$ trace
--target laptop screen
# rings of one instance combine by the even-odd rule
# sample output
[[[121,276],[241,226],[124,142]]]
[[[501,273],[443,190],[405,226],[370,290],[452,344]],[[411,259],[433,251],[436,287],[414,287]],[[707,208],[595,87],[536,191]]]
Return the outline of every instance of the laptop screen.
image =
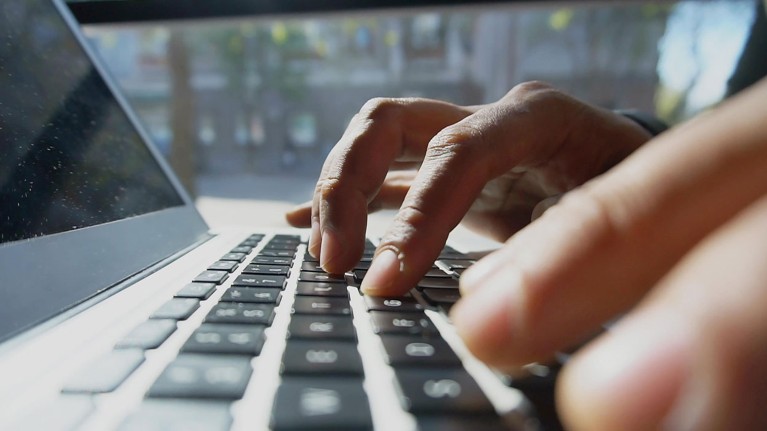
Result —
[[[103,292],[115,292],[143,270],[209,237],[206,225],[155,151],[148,146],[134,119],[88,52],[63,6],[52,0],[5,0],[0,3],[0,341],[68,310]]]
[[[0,244],[92,226],[181,205],[183,201],[171,184],[57,11],[48,1],[13,1],[0,4],[0,155]]]

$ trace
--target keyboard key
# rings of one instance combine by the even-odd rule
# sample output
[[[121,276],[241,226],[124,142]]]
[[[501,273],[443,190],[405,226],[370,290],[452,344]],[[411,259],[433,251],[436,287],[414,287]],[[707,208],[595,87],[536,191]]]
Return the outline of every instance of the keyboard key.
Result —
[[[378,334],[419,335],[425,336],[438,334],[437,329],[427,317],[425,314],[370,311],[370,316],[374,332]]]
[[[444,278],[424,277],[418,284],[417,288],[420,290],[425,288],[444,289],[459,289],[459,280],[452,278]]]
[[[114,391],[144,360],[144,352],[138,349],[126,349],[124,350],[114,350],[109,353],[87,367],[82,369],[76,374],[66,381],[61,392],[72,393],[104,393]]]
[[[461,361],[446,342],[440,338],[429,338],[405,336],[393,335],[381,335],[380,337],[385,349],[388,363],[394,367],[405,366],[424,366],[429,367],[434,366],[457,367],[461,366]]]
[[[204,320],[208,323],[232,323],[255,324],[270,325],[274,318],[274,306],[270,305],[237,303],[223,303],[215,305]]]
[[[341,283],[346,284],[345,275],[333,274],[322,273],[314,272],[302,271],[299,275],[299,281],[311,281],[316,282],[337,283]]]
[[[117,430],[120,431],[229,431],[232,420],[229,402],[202,402],[186,400],[175,400],[149,399],[143,401],[137,410],[129,416]]]
[[[228,399],[232,400],[241,398],[252,372],[249,357],[232,355],[194,354],[184,354],[179,355],[174,361],[169,364],[149,390],[148,396],[155,398],[188,398],[211,399]]]
[[[281,265],[290,266],[293,260],[291,256],[291,258],[280,257],[262,256],[260,255],[251,260],[251,264],[277,265]]]
[[[400,297],[394,298],[383,298],[379,297],[365,296],[364,300],[368,310],[371,311],[384,311],[407,312],[423,312],[424,308],[420,303],[411,298]]]
[[[281,297],[281,290],[270,288],[234,287],[230,287],[224,294],[221,300],[223,302],[261,303],[270,304],[279,304]]]
[[[184,320],[191,316],[199,307],[199,300],[192,298],[173,298],[164,304],[153,313],[149,318],[156,319],[165,319]]]
[[[428,413],[473,414],[494,413],[494,408],[472,377],[464,369],[442,369],[428,368],[426,369],[395,369],[396,378],[403,395],[403,408],[415,414]]]
[[[296,296],[293,306],[293,312],[296,314],[318,314],[341,315],[351,315],[351,308],[348,300],[344,298],[326,297]]]
[[[270,243],[288,242],[292,242],[297,244],[301,243],[301,236],[299,235],[283,234],[275,234],[270,241]]]
[[[243,270],[243,274],[273,275],[278,275],[285,276],[288,274],[290,267],[285,265],[277,265],[255,264],[250,264]]]
[[[115,348],[128,348],[151,349],[159,347],[177,328],[177,324],[175,320],[159,319],[151,319],[142,323],[131,331],[121,340],[116,344]]]
[[[286,346],[282,361],[282,372],[287,375],[304,374],[326,375],[330,374],[349,375],[362,375],[363,369],[360,355],[354,342],[295,340],[290,339]]]
[[[273,408],[271,428],[275,431],[324,430],[372,430],[372,421],[367,396],[362,386],[362,380],[357,378],[285,377],[277,392]]]
[[[293,258],[295,253],[293,250],[262,250],[259,254],[259,255],[264,256],[274,257],[278,257]]]
[[[230,252],[221,257],[219,260],[233,261],[237,262],[241,262],[245,259],[246,255],[245,253],[234,253]]]
[[[465,259],[451,259],[447,260],[443,260],[439,262],[446,265],[449,268],[454,271],[460,269],[467,269],[476,262],[475,260]]]
[[[229,274],[227,271],[216,271],[208,270],[199,274],[193,281],[198,282],[209,282],[217,284],[221,284],[228,278]]]
[[[304,261],[301,266],[301,270],[303,271],[324,273],[325,272],[317,261]]]
[[[283,288],[286,279],[284,276],[266,275],[252,275],[242,275],[236,278],[232,285],[234,286],[257,287],[264,287]]]
[[[427,288],[422,291],[424,298],[429,302],[433,304],[453,304],[457,302],[461,297],[459,290],[449,289],[439,289]]]
[[[228,324],[211,324],[207,323],[200,326],[191,336],[183,346],[182,351],[186,352],[199,353],[241,354],[255,356],[260,354],[265,340],[264,330],[266,326],[256,325]]]
[[[292,316],[288,330],[288,337],[291,339],[297,339],[352,340],[356,340],[356,333],[352,319],[348,316],[316,315],[296,315]]]
[[[252,250],[253,247],[249,246],[242,246],[242,245],[236,247],[229,251],[232,253],[240,253],[249,254]]]
[[[299,281],[297,284],[297,295],[304,296],[316,296],[339,297],[348,297],[348,292],[346,284],[317,282],[309,282]]]
[[[216,285],[213,283],[204,283],[194,282],[186,285],[176,293],[175,297],[180,298],[196,298],[202,300],[206,299],[215,291]]]
[[[262,250],[269,250],[276,251],[283,250],[290,251],[294,252],[299,244],[291,242],[277,243],[270,243],[265,246]]]
[[[490,415],[481,417],[471,416],[461,416],[441,415],[437,416],[431,415],[417,417],[418,431],[474,431],[478,430],[487,431],[509,431],[511,428],[502,419],[495,415]]]
[[[223,271],[232,272],[238,267],[238,262],[232,261],[221,260],[213,263],[207,268],[210,270]]]

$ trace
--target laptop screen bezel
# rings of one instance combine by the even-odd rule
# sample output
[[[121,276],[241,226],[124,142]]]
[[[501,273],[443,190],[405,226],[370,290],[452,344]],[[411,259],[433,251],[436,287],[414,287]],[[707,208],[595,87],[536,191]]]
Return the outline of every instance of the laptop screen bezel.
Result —
[[[0,342],[24,330],[51,318],[97,295],[174,254],[210,237],[207,225],[196,209],[192,200],[161,155],[153,145],[108,72],[98,59],[80,31],[78,25],[62,0],[46,0],[52,3],[89,60],[97,70],[117,103],[182,201],[184,205],[90,227],[0,245],[0,315]]]

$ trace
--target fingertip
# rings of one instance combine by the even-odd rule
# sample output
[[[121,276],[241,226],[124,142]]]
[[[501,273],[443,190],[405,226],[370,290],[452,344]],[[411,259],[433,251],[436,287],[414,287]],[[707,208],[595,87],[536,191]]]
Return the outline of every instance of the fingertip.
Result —
[[[385,296],[392,295],[395,287],[396,280],[400,275],[404,268],[404,263],[401,255],[395,248],[387,247],[380,250],[374,258],[364,278],[360,288],[364,294],[375,296]]]
[[[285,213],[285,219],[291,226],[301,228],[307,228],[311,226],[311,202],[307,202],[296,206]]]
[[[689,352],[680,338],[664,324],[646,322],[607,334],[574,356],[560,374],[556,390],[557,404],[561,418],[567,429],[576,430],[633,430],[662,429],[667,415],[685,379],[688,366]]]

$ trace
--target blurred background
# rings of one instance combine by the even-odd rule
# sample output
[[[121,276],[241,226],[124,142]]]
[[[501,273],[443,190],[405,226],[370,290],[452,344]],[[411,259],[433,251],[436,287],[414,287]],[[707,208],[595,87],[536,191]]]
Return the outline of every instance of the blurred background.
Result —
[[[720,101],[754,18],[753,0],[721,0],[654,3],[592,2],[556,4],[536,3],[437,9],[318,15],[302,18],[247,18],[88,26],[85,31],[118,82],[160,151],[166,156],[191,194],[199,199],[249,199],[293,203],[309,199],[324,158],[342,134],[350,119],[369,98],[414,96],[441,99],[462,105],[494,102],[516,84],[528,80],[544,80],[580,98],[607,108],[636,108],[654,114],[673,125]]]

